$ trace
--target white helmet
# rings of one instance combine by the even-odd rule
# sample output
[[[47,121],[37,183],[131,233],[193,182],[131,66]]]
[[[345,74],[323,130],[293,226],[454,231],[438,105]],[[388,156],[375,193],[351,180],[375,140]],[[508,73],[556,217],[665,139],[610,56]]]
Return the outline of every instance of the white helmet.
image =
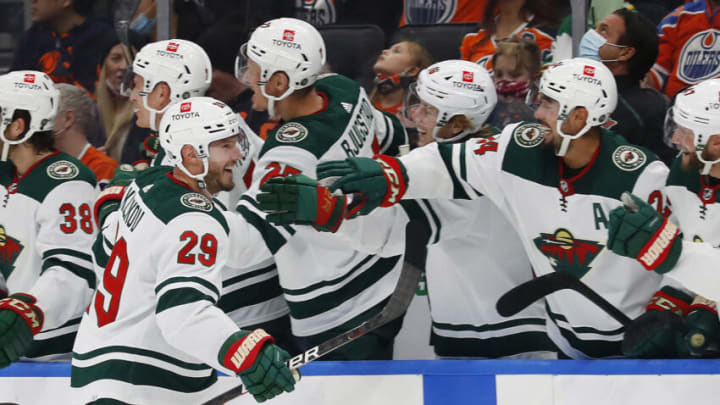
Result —
[[[139,51],[135,57],[129,77],[135,74],[142,76],[144,83],[139,93],[145,107],[150,113],[150,128],[156,131],[156,114],[164,112],[170,104],[192,97],[204,96],[211,83],[212,77],[212,67],[209,57],[201,47],[193,42],[179,39],[173,39],[154,42],[146,45]],[[147,95],[162,81],[170,87],[170,103],[161,110],[157,110],[148,106]]]
[[[674,105],[668,112],[669,119],[675,124],[691,130],[693,134],[693,141],[698,159],[704,164],[701,174],[708,174],[713,164],[720,162],[720,158],[713,161],[709,161],[703,158],[702,153],[710,137],[720,133],[720,101],[717,97],[720,93],[720,79],[710,79],[688,88],[676,96]],[[671,125],[671,132],[675,125]]]
[[[258,84],[263,94],[268,100],[268,108],[270,115],[274,115],[273,107],[274,101],[283,99],[290,95],[293,91],[310,86],[315,83],[326,61],[326,53],[324,41],[317,29],[307,22],[292,18],[278,18],[264,23],[254,30],[247,43],[242,45],[236,59],[235,73],[237,78],[242,81],[247,68],[248,59],[258,64],[261,70]],[[268,95],[264,86],[275,72],[284,72],[289,78],[289,88],[285,93],[277,97]]]
[[[439,142],[453,142],[479,130],[488,118],[497,103],[496,91],[492,80],[488,72],[480,65],[465,60],[447,60],[432,65],[421,71],[416,82],[411,84],[404,105],[404,112],[407,118],[413,121],[413,116],[417,113],[422,101],[437,109],[437,117],[432,135]],[[463,115],[471,121],[473,128],[469,128],[450,138],[441,138],[437,136],[438,131],[450,121],[455,115]]]
[[[54,119],[58,112],[60,95],[52,81],[45,73],[27,70],[10,72],[0,77],[0,137],[3,142],[3,148],[0,160],[5,161],[9,150],[9,145],[19,144],[26,141],[36,132],[52,130],[54,126]],[[13,115],[18,110],[25,110],[29,112],[30,122],[26,132],[22,137],[16,140],[7,139],[5,135],[6,128],[11,124]]]
[[[585,134],[590,128],[603,124],[608,121],[617,104],[617,90],[614,78],[611,72],[602,62],[584,58],[572,58],[550,66],[542,75],[539,86],[539,93],[559,103],[559,111],[556,131],[563,139],[557,155],[564,156],[567,151],[570,141],[578,138]],[[565,134],[561,129],[562,124],[576,107],[583,107],[588,111],[588,116],[585,126],[575,135]]]
[[[200,187],[205,188],[204,179],[208,172],[209,149],[212,142],[234,136],[240,136],[238,144],[244,156],[249,154],[249,144],[244,131],[247,127],[241,124],[242,118],[223,102],[209,97],[194,97],[171,105],[165,113],[160,122],[159,139],[160,144],[167,154],[169,164],[180,168],[186,175],[197,180]],[[194,175],[183,165],[181,150],[186,144],[193,147],[204,166],[201,174]]]

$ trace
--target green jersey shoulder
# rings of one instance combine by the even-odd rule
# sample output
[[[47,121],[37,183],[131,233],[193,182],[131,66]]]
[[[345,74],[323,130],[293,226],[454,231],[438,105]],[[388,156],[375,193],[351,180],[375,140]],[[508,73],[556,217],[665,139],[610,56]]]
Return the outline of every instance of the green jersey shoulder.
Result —
[[[129,188],[127,193],[138,193],[142,200],[156,217],[166,224],[180,215],[191,212],[199,212],[207,214],[219,222],[225,231],[229,233],[229,227],[224,217],[209,198],[200,193],[194,192],[172,175],[173,168],[166,166],[158,166],[143,170],[134,181],[138,189]],[[132,196],[125,195],[119,209],[124,212],[132,209]]]
[[[55,152],[37,163],[22,177],[16,180],[15,167],[9,162],[4,162],[0,169],[0,181],[3,185],[8,186],[17,180],[17,193],[25,195],[39,202],[44,201],[46,196],[53,190],[64,183],[72,181],[79,181],[88,183],[94,188],[97,182],[94,173],[81,162],[75,158],[63,152]]]

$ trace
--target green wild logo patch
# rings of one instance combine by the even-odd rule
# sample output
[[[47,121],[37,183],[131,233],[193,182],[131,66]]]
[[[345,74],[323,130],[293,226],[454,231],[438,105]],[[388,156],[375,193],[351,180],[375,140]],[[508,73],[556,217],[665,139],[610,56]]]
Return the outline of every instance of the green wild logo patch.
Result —
[[[559,228],[553,234],[542,233],[533,240],[539,251],[548,258],[553,268],[557,271],[568,273],[579,279],[583,277],[591,268],[591,264],[601,251],[603,250],[604,246],[594,241],[578,239],[574,238],[570,231],[563,228]]]
[[[78,166],[68,161],[62,160],[53,163],[47,167],[46,171],[49,177],[58,180],[71,179],[77,176],[79,172]]]
[[[0,270],[7,282],[7,279],[15,268],[14,264],[22,251],[24,247],[18,240],[9,235],[7,235],[4,227],[0,224]]]
[[[291,122],[285,124],[277,130],[276,135],[277,141],[284,143],[296,143],[301,141],[307,137],[308,131],[306,127],[298,123]]]
[[[613,162],[618,168],[624,171],[632,171],[642,166],[647,161],[647,157],[643,151],[631,145],[621,145],[615,149],[612,156]]]
[[[543,143],[544,139],[544,130],[541,125],[533,123],[519,125],[513,132],[513,136],[516,143],[523,148],[531,148]]]

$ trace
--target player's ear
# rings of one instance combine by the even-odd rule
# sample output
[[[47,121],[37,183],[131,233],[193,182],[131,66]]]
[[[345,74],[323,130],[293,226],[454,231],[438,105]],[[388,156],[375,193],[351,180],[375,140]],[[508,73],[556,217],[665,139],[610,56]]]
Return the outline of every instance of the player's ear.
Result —
[[[569,117],[573,129],[577,128],[577,132],[584,127],[587,121],[588,117],[588,111],[583,107],[576,107],[571,113]]]
[[[25,131],[27,127],[26,122],[24,118],[16,118],[7,128],[6,133],[6,137],[11,140],[15,140],[20,138]]]
[[[717,134],[710,137],[706,146],[706,149],[711,156],[715,159],[720,157],[720,134]]]
[[[287,75],[283,72],[275,72],[270,78],[265,86],[266,91],[269,95],[278,97],[285,93],[289,87],[289,79]]]
[[[157,109],[161,109],[165,106],[169,104],[171,99],[171,91],[169,86],[164,82],[162,82],[157,84],[153,90],[148,96],[148,106]]]
[[[194,174],[198,174],[202,172],[203,166],[201,159],[199,158],[195,149],[190,145],[184,145],[181,150],[181,155],[183,164],[187,170]]]

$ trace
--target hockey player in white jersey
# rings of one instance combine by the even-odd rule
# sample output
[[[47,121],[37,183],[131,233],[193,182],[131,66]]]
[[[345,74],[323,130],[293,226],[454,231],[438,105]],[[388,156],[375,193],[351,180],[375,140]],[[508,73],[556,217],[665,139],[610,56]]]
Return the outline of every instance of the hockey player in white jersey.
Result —
[[[653,198],[662,188],[668,170],[651,152],[628,144],[623,138],[601,128],[616,106],[617,94],[612,74],[600,62],[579,58],[550,66],[543,75],[540,83],[541,101],[535,117],[543,124],[520,123],[506,127],[500,136],[473,140],[454,145],[434,144],[415,150],[399,159],[383,156],[374,159],[352,158],[342,162],[326,163],[318,167],[318,177],[343,176],[332,185],[347,193],[362,193],[365,205],[359,211],[365,213],[378,206],[390,206],[403,199],[432,198],[452,199],[462,192],[470,198],[488,197],[497,205],[517,231],[536,274],[541,275],[556,271],[567,272],[579,278],[632,318],[642,313],[647,302],[661,284],[661,277],[653,273],[631,272],[636,262],[606,251],[606,230],[609,212],[620,204],[620,193],[628,190],[657,204],[663,203]],[[558,292],[547,297],[548,335],[564,354],[573,358],[620,356],[623,327],[582,297],[570,292]],[[460,81],[457,86],[467,85]]]
[[[395,215],[406,215],[424,225],[430,237],[425,268],[432,321],[430,341],[437,355],[444,357],[554,357],[555,348],[546,336],[544,306],[539,302],[508,320],[497,313],[494,305],[504,292],[532,278],[531,267],[517,234],[488,197],[469,200],[460,190],[456,200],[407,200],[393,208]],[[460,60],[447,60],[430,66],[419,74],[417,82],[411,85],[403,107],[407,118],[420,133],[426,133],[440,143],[456,143],[472,138],[481,140],[498,132],[485,122],[496,104],[496,94],[492,80],[486,70],[476,64]],[[299,205],[317,190],[308,178],[305,185],[294,184],[285,188],[277,178],[265,184],[258,199],[262,208],[275,212],[268,220],[310,216],[318,209],[307,204],[308,213],[297,212]],[[380,226],[391,226],[394,222],[375,218],[390,210],[379,210],[366,217],[343,223],[336,233],[348,235],[356,246],[360,241],[353,225],[370,217]],[[468,87],[458,87],[454,83],[465,83]]]
[[[285,123],[269,134],[262,149],[249,192],[241,200],[237,210],[261,231],[277,263],[281,286],[289,306],[293,333],[304,340],[306,346],[312,346],[360,324],[381,310],[396,285],[402,265],[402,243],[380,252],[367,252],[351,248],[332,234],[316,232],[308,227],[274,226],[266,221],[254,198],[261,184],[273,177],[301,173],[315,178],[315,166],[320,162],[352,156],[370,156],[381,150],[391,154],[397,153],[398,145],[406,143],[406,133],[397,119],[373,108],[364,90],[355,82],[340,75],[319,76],[326,59],[324,42],[318,31],[306,22],[289,18],[280,18],[260,25],[242,48],[238,60],[237,76],[253,89],[253,110],[269,110],[270,115],[281,117]],[[391,359],[392,343],[402,321],[397,320],[356,340],[329,355],[329,359]],[[335,226],[343,206],[325,207],[326,215],[314,225],[330,229]],[[400,235],[384,235],[377,240],[380,245],[385,238],[395,237],[402,242],[404,233],[403,228]]]
[[[274,344],[272,337],[263,330],[241,330],[216,304],[221,296],[223,269],[231,250],[238,251],[250,266],[265,243],[250,225],[234,236],[232,249],[229,238],[231,225],[223,214],[213,204],[210,195],[234,187],[232,169],[241,157],[239,117],[225,104],[210,98],[191,98],[169,108],[161,123],[160,140],[173,166],[160,166],[143,171],[125,190],[119,208],[104,219],[102,239],[111,249],[95,249],[95,255],[107,264],[98,277],[98,287],[83,318],[73,352],[71,385],[75,390],[77,401],[83,403],[111,402],[154,404],[201,403],[216,395],[217,370],[238,375],[259,402],[285,391],[293,391],[294,379],[284,362],[290,355]],[[253,237],[256,243],[240,243]]]
[[[614,210],[610,216],[609,247],[619,254],[638,259],[647,269],[666,274],[695,292],[712,297],[712,301],[699,296],[678,313],[685,315],[684,328],[676,329],[677,333],[684,333],[689,336],[696,330],[702,330],[707,341],[699,347],[688,344],[689,338],[676,340],[685,345],[693,356],[717,355],[717,351],[710,352],[706,350],[711,338],[716,346],[720,335],[715,300],[719,299],[716,266],[720,257],[720,137],[720,107],[717,102],[720,91],[720,79],[711,79],[688,88],[678,94],[666,120],[666,137],[670,137],[680,152],[671,167],[665,191],[673,212],[672,216],[667,220],[660,218],[641,201],[634,201],[639,207],[635,213],[621,208]],[[686,348],[678,347],[676,351],[679,355],[687,354]]]
[[[4,367],[24,356],[39,361],[69,360],[77,325],[95,287],[95,276],[92,270],[90,249],[96,230],[92,217],[92,205],[97,195],[95,175],[78,160],[54,149],[53,120],[58,110],[59,94],[47,74],[34,71],[16,71],[0,76],[0,144],[3,153],[0,163],[0,283],[2,287],[0,305],[0,367]]]
[[[204,96],[211,82],[212,68],[209,57],[201,47],[191,41],[174,39],[154,42],[143,47],[135,57],[130,72],[126,77],[126,91],[136,108],[138,126],[157,130],[159,122],[171,106],[190,97]],[[224,310],[243,327],[262,325],[272,331],[279,339],[289,334],[288,310],[279,287],[277,271],[271,258],[250,268],[240,268],[231,260],[225,272],[223,298],[219,305]],[[262,139],[252,132],[241,117],[239,123],[247,137],[238,145],[243,155],[233,169],[235,187],[231,190],[220,192],[215,196],[222,208],[233,209],[249,185],[256,159],[262,145]],[[151,165],[170,165],[170,160],[157,142],[157,136],[152,135],[145,140],[145,145],[156,145],[155,147],[145,146],[158,153]],[[120,195],[110,196],[111,190],[103,198],[116,200]],[[282,339],[284,344],[290,339]]]

